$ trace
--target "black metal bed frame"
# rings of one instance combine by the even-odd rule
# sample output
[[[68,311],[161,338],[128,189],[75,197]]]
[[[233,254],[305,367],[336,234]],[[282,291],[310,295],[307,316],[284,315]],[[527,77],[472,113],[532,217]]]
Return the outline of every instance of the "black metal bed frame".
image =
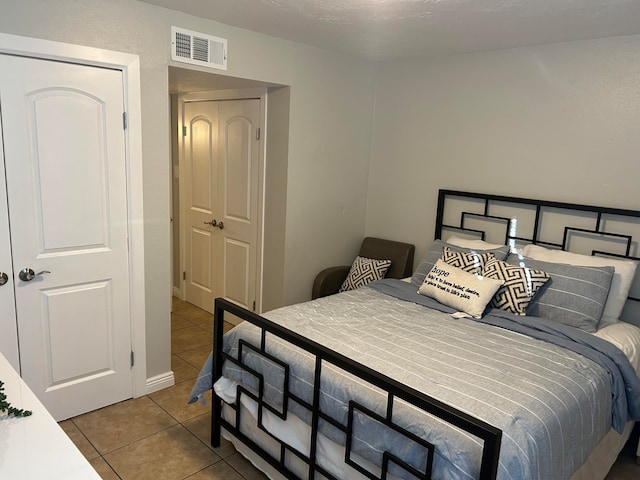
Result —
[[[393,463],[420,479],[430,479],[433,460],[433,446],[392,422],[395,399],[400,399],[477,437],[484,442],[479,480],[496,479],[502,433],[499,429],[394,380],[235,304],[223,299],[216,299],[214,316],[213,375],[214,383],[222,374],[222,366],[225,361],[233,362],[245,369],[257,379],[259,387],[257,395],[242,387],[238,387],[235,411],[236,421],[234,426],[222,417],[222,400],[214,394],[212,401],[212,418],[211,443],[215,447],[220,445],[221,427],[235,436],[285,477],[294,480],[299,478],[285,466],[285,457],[292,454],[307,466],[307,478],[314,479],[316,472],[331,480],[338,480],[316,462],[317,435],[320,421],[328,422],[346,435],[345,462],[370,479],[386,479],[389,464]],[[466,227],[465,222],[470,217],[483,217],[488,220],[506,224],[505,245],[512,241],[529,242],[565,250],[570,232],[582,232],[627,241],[624,254],[593,250],[590,254],[639,259],[631,254],[632,247],[638,248],[638,242],[630,235],[605,231],[603,217],[615,216],[640,218],[640,211],[598,207],[594,206],[447,190],[439,190],[435,236],[440,239],[443,229],[458,230],[485,239],[485,231]],[[425,448],[428,453],[424,471],[419,471],[388,452],[383,455],[380,476],[376,476],[353,461],[350,457],[352,419],[355,411],[360,411],[389,428],[404,435]],[[321,372],[324,364],[331,364],[362,379],[386,392],[387,406],[385,417],[377,415],[356,402],[350,402],[347,426],[343,425],[322,412],[319,406]],[[255,346],[244,342],[239,348],[252,350],[282,367],[284,375],[283,411],[277,410],[262,398],[264,385],[262,375],[242,363],[242,353],[236,359],[223,352],[223,329],[225,312],[258,326],[261,330],[261,345]],[[288,367],[265,352],[266,333],[280,338],[315,355],[313,400],[311,404],[287,391]],[[270,434],[262,425],[263,409],[286,420],[290,400],[311,411],[311,442],[309,455],[305,455]],[[571,212],[588,212],[595,215],[594,228],[588,229],[565,226],[562,241],[543,241],[539,236],[543,213],[547,208]],[[258,427],[281,445],[279,455],[275,458],[240,431],[240,398],[246,394],[258,404]],[[533,232],[527,236],[511,235],[511,218],[493,215],[490,208],[495,203],[518,204],[536,208]],[[451,196],[485,203],[481,212],[462,211],[458,224],[444,224],[445,201]]]
[[[479,478],[480,480],[496,479],[502,431],[494,427],[412,388],[406,386],[361,364],[222,298],[215,300],[214,324],[213,378],[218,379],[222,374],[223,361],[230,361],[244,368],[258,378],[259,386],[257,395],[242,387],[238,387],[238,397],[234,408],[236,412],[236,425],[230,423],[222,417],[222,400],[213,395],[212,404],[211,444],[215,447],[220,445],[221,426],[225,428],[286,477],[294,480],[299,478],[285,467],[285,457],[287,453],[297,457],[308,466],[308,478],[313,479],[316,471],[331,480],[340,480],[322,468],[316,461],[316,444],[320,419],[324,420],[345,433],[347,439],[345,462],[372,480],[386,478],[389,463],[394,463],[420,480],[430,480],[433,461],[433,445],[392,422],[394,399],[400,399],[477,437],[484,442]],[[405,436],[424,447],[428,453],[425,470],[420,471],[388,452],[384,452],[381,477],[376,476],[351,459],[350,452],[352,419],[356,410],[366,414],[387,427]],[[223,351],[222,344],[224,316],[227,312],[261,328],[261,346],[244,345],[283,367],[285,381],[284,404],[282,412],[276,410],[261,397],[264,385],[262,375]],[[349,422],[343,425],[321,411],[319,407],[320,377],[324,362],[334,365],[387,392],[387,407],[385,417],[377,415],[355,401],[349,403]],[[275,335],[315,356],[315,366],[313,392],[313,405],[287,391],[288,367],[265,352],[266,333]],[[261,411],[265,409],[285,420],[287,414],[287,401],[294,401],[308,409],[312,413],[310,454],[306,456],[269,433],[261,424]],[[275,458],[239,430],[240,395],[247,395],[259,405],[258,427],[280,444],[280,457]]]
[[[503,223],[506,227],[503,241],[506,246],[511,242],[531,243],[567,251],[568,242],[572,234],[578,233],[620,241],[625,244],[623,253],[593,249],[589,252],[593,256],[605,256],[625,259],[640,260],[639,252],[640,238],[629,234],[610,231],[607,227],[607,220],[618,217],[630,221],[638,219],[636,224],[640,225],[640,210],[635,210],[542,200],[441,189],[438,195],[435,238],[440,238],[444,229],[448,229],[468,233],[485,240],[486,231],[466,227],[465,222],[472,216]],[[540,234],[544,215],[553,211],[568,214],[586,213],[592,215],[593,228],[583,228],[565,225],[561,239],[542,239]],[[497,204],[532,207],[535,211],[532,231],[528,235],[512,234],[511,226],[513,218],[491,214],[491,207]],[[453,198],[476,201],[482,204],[482,213],[461,210],[458,224],[444,224],[446,200]],[[640,302],[640,296],[629,295],[628,300]],[[631,252],[633,246],[636,253]]]

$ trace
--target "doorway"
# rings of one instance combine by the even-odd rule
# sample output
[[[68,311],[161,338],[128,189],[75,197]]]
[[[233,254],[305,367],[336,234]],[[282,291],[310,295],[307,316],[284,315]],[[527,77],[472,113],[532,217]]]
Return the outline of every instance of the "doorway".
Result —
[[[215,73],[169,66],[169,92],[171,101],[172,179],[172,261],[173,296],[185,300],[184,279],[185,247],[180,226],[184,219],[181,214],[184,193],[181,189],[181,184],[184,179],[184,166],[179,161],[179,150],[183,128],[179,99],[223,101],[252,98],[260,98],[260,152],[263,156],[259,161],[260,174],[258,181],[259,194],[257,236],[255,286],[255,312],[260,313],[281,306],[283,297],[286,208],[286,191],[288,162],[290,90],[287,86],[220,75]],[[224,229],[211,230],[212,234],[227,230],[223,219]],[[254,308],[252,300],[246,302],[250,309]],[[211,228],[203,223],[204,230]],[[221,219],[212,217],[208,221]]]
[[[103,50],[100,66],[92,65],[96,49],[0,34],[0,62],[6,74],[0,83],[4,148],[0,148],[0,182],[8,188],[1,196],[0,224],[5,225],[0,240],[0,261],[6,274],[0,305],[0,349],[57,421],[146,392],[146,370],[143,268],[144,247],[140,230],[142,196],[136,190],[142,179],[137,174],[141,164],[139,108],[138,57]],[[126,126],[123,122],[124,111],[136,118]],[[134,363],[134,351],[141,357]]]

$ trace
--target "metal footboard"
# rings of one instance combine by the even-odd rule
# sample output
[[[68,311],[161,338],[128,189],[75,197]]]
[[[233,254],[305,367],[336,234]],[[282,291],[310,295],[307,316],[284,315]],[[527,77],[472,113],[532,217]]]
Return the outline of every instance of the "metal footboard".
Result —
[[[251,349],[280,366],[284,373],[285,383],[282,412],[277,410],[261,398],[263,386],[261,376],[258,372],[251,372],[259,381],[258,394],[238,386],[238,395],[247,395],[258,404],[259,418],[264,409],[284,420],[287,415],[287,402],[294,401],[311,412],[311,436],[310,451],[307,456],[265,431],[280,444],[279,454],[273,456],[241,432],[238,421],[233,425],[222,417],[222,400],[213,394],[212,406],[211,444],[215,447],[220,446],[222,426],[231,433],[287,478],[294,479],[299,477],[286,467],[285,455],[294,455],[305,465],[307,479],[317,478],[316,472],[329,480],[339,480],[316,462],[317,441],[320,421],[326,422],[344,433],[346,441],[344,462],[373,480],[386,480],[389,466],[393,464],[406,471],[414,478],[426,480],[432,478],[432,472],[434,447],[427,441],[415,435],[393,422],[394,403],[397,399],[410,404],[482,440],[483,444],[479,480],[496,479],[502,431],[484,422],[396,381],[296,333],[223,299],[216,299],[214,316],[213,375],[214,382],[221,377],[223,361],[232,361],[250,370],[239,361],[223,352],[223,334],[224,316],[227,312],[261,328],[261,345],[240,344],[240,348]],[[351,457],[352,428],[354,415],[365,415],[399,435],[406,437],[426,451],[425,467],[419,470],[389,452],[384,453],[379,476],[364,468]],[[343,425],[321,411],[319,407],[321,373],[324,364],[331,364],[377,387],[386,393],[387,402],[386,415],[379,415],[355,401],[350,401],[347,425]],[[265,352],[266,333],[277,336],[315,356],[313,399],[311,404],[287,391],[288,366]],[[240,409],[236,408],[237,417]]]

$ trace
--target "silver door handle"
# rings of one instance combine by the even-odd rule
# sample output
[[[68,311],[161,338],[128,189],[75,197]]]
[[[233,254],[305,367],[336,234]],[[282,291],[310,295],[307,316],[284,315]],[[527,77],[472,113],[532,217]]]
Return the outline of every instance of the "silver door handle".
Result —
[[[220,230],[224,229],[224,225],[223,221],[217,222],[217,220],[216,219],[212,219],[212,221],[208,222],[202,222],[205,224],[213,226],[211,227],[216,227],[220,229]]]
[[[36,277],[46,273],[51,273],[50,271],[44,270],[37,273],[35,273],[33,269],[27,267],[22,269],[19,273],[19,278],[23,281],[27,282],[32,280]]]
[[[8,281],[8,275],[4,272],[0,272],[0,286],[1,286],[5,285]]]

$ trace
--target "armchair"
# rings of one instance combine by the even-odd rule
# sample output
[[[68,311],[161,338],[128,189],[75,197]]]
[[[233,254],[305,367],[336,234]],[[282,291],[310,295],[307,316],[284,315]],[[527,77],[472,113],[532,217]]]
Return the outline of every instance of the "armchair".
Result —
[[[388,278],[404,278],[412,275],[413,269],[413,265],[415,246],[407,243],[400,242],[372,237],[366,237],[363,241],[358,255],[362,257],[377,259],[388,259],[392,262],[386,276]],[[351,267],[349,264],[345,266],[336,266],[327,268],[318,273],[314,281],[312,291],[312,299],[323,297],[337,293],[348,275]]]

